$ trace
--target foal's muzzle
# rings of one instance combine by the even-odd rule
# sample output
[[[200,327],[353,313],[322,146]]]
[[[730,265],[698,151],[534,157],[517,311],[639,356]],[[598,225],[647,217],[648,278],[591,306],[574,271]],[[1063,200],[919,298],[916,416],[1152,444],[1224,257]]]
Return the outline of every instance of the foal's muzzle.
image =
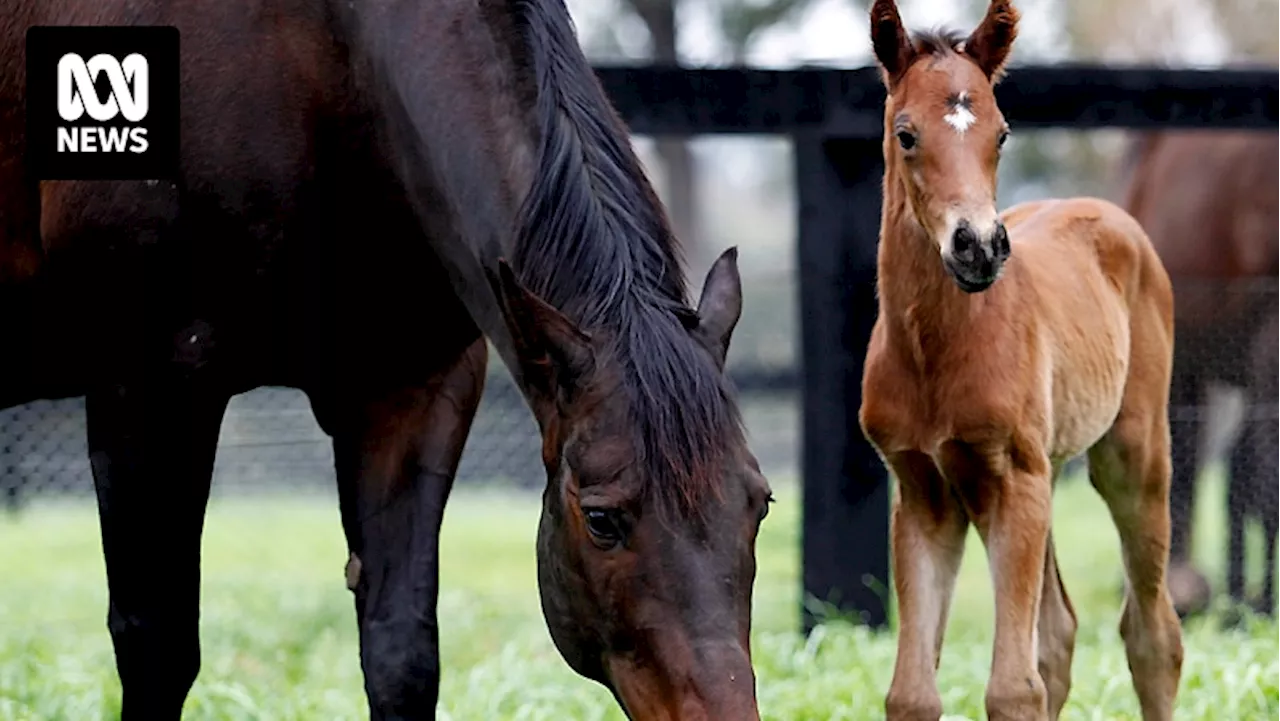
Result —
[[[950,252],[943,254],[944,266],[958,287],[969,294],[986,290],[1000,277],[1004,264],[1011,252],[1007,231],[1003,223],[997,221],[989,237],[982,238],[968,222],[961,220],[952,234]]]

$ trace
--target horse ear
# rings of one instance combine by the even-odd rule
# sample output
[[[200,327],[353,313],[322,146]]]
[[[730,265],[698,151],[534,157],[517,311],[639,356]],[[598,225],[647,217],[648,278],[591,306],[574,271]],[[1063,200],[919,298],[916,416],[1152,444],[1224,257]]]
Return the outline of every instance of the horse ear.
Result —
[[[704,283],[697,310],[697,325],[691,329],[694,334],[711,352],[719,367],[723,369],[731,337],[742,312],[742,287],[737,263],[738,249],[732,246],[718,258],[710,269]]]
[[[993,84],[999,82],[1003,74],[1005,65],[1017,35],[1017,24],[1021,16],[1009,0],[992,0],[982,21],[965,42],[963,51],[975,60],[984,73]]]
[[[578,328],[570,319],[522,285],[507,261],[499,259],[497,277],[490,277],[513,339],[522,372],[531,390],[547,400],[563,405],[572,401],[574,396],[594,370],[595,365],[590,336]]]
[[[870,26],[872,43],[876,57],[883,71],[885,84],[890,88],[897,83],[915,56],[915,49],[904,26],[894,0],[876,0],[870,9]]]

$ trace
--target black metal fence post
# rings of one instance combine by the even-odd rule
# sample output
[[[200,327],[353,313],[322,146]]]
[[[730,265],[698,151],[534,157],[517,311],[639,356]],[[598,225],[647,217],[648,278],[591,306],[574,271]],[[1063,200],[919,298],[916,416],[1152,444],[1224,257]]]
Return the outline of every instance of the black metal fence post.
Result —
[[[889,602],[889,483],[881,461],[861,432],[858,420],[864,357],[877,311],[875,284],[883,163],[880,139],[832,139],[814,135],[795,136],[796,180],[799,202],[799,261],[802,364],[803,591],[805,595],[802,623],[807,634],[826,612],[812,605],[812,601],[824,602],[874,628],[887,626]]]

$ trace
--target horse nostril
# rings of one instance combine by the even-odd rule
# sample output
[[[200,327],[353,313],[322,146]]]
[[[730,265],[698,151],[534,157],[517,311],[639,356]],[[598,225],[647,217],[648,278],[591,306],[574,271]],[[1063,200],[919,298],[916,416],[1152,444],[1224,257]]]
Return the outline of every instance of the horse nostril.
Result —
[[[957,260],[969,264],[975,260],[975,253],[978,247],[978,238],[971,228],[966,224],[962,222],[953,233],[952,246],[952,255]]]
[[[1003,223],[997,223],[995,232],[992,239],[993,252],[998,259],[1007,259],[1011,253],[1011,248],[1007,231]]]

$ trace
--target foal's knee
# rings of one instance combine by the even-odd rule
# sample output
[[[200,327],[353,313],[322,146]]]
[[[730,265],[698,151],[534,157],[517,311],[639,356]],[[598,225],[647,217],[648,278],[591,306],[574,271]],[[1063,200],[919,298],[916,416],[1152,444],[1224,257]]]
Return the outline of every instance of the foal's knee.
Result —
[[[434,718],[439,689],[440,671],[435,622],[428,625],[418,618],[402,622],[374,621],[366,624],[362,632],[362,662],[365,674],[367,692],[374,719]]]

